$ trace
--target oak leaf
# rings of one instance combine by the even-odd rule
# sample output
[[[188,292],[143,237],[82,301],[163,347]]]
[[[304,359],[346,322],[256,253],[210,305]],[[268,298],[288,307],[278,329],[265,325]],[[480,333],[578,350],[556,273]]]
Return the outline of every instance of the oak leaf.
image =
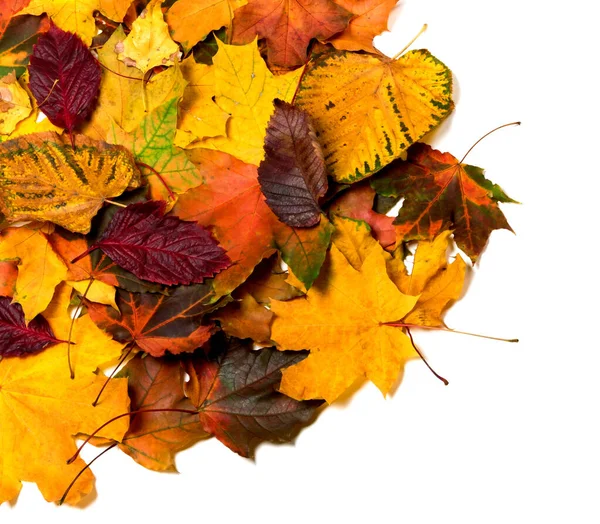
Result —
[[[193,220],[206,227],[211,227],[220,245],[226,249],[233,265],[215,277],[214,285],[217,296],[226,295],[245,281],[259,262],[279,250],[283,259],[293,270],[306,286],[310,286],[319,273],[332,232],[332,226],[325,219],[315,228],[292,228],[280,222],[265,203],[257,178],[257,168],[223,153],[194,149],[190,156],[198,167],[206,183],[181,195],[173,210],[174,214],[185,220]]]
[[[0,240],[0,260],[17,260],[19,264],[15,290],[13,299],[22,306],[25,316],[25,321],[28,323],[47,308],[54,294],[56,286],[66,279],[67,269],[64,263],[53,250],[50,244],[44,228],[31,229],[25,226],[18,228],[8,228],[1,233]]]
[[[54,336],[48,323],[43,316],[38,315],[26,325],[22,307],[17,303],[11,303],[11,299],[0,295],[0,357],[9,357],[29,355],[37,353],[41,351],[49,345],[59,342]]]
[[[86,464],[80,457],[68,466],[67,461],[76,450],[75,437],[79,434],[89,434],[109,419],[128,410],[129,402],[125,380],[112,380],[104,391],[101,402],[94,408],[92,402],[105,381],[105,377],[95,374],[98,365],[117,358],[121,353],[122,345],[113,341],[94,326],[86,315],[77,320],[71,337],[75,344],[70,348],[76,377],[71,380],[65,356],[67,343],[60,343],[28,358],[7,358],[0,360],[0,424],[3,428],[0,443],[0,503],[14,499],[21,489],[21,481],[35,482],[47,501],[58,501],[71,481]],[[62,284],[45,315],[56,337],[65,340],[69,337],[70,317],[68,310],[71,288]],[[87,469],[77,481],[66,499],[67,504],[74,504],[92,490],[94,477]],[[121,440],[128,426],[127,418],[122,418],[101,431],[99,436],[114,440]]]
[[[327,191],[328,185],[324,158],[313,128],[306,113],[283,101],[275,100],[275,110],[269,122],[264,146],[265,156],[258,169],[258,180],[269,207],[280,220],[291,227],[310,227],[319,223],[321,216],[319,201]]]
[[[193,351],[207,341],[214,330],[214,323],[204,320],[204,315],[216,307],[210,303],[215,294],[207,284],[182,286],[175,289],[170,296],[153,293],[132,293],[119,289],[117,293],[117,310],[111,307],[86,301],[89,315],[96,325],[113,336],[118,342],[133,343],[140,349],[156,357],[163,356],[166,351],[175,354]]]
[[[256,41],[242,46],[228,45],[217,40],[219,50],[213,58],[215,82],[214,87],[215,100],[220,109],[231,115],[226,125],[227,137],[206,138],[195,146],[226,152],[248,163],[258,165],[264,157],[263,145],[269,120],[274,110],[273,101],[277,98],[288,102],[292,100],[302,73],[302,69],[281,75],[275,76],[270,72],[260,55]]]
[[[25,220],[47,220],[62,226],[71,231],[81,233],[89,233],[91,220],[107,199],[118,196],[129,187],[136,187],[140,184],[139,173],[131,155],[125,148],[93,140],[81,135],[75,135],[75,148],[66,144],[64,139],[55,133],[49,132],[29,135],[0,144],[0,209],[10,222]]]
[[[398,234],[405,240],[431,239],[441,231],[452,229],[457,245],[475,262],[482,252],[492,231],[496,229],[506,229],[512,231],[504,215],[498,206],[498,202],[515,203],[499,186],[486,179],[481,168],[461,163],[449,153],[443,153],[433,149],[428,145],[420,143],[410,147],[407,160],[392,164],[372,185],[378,193],[388,196],[398,195],[406,198],[395,221]]]
[[[9,134],[13,132],[19,122],[25,119],[32,112],[32,108],[28,94],[20,85],[17,80],[14,71],[0,79],[0,134]]]
[[[337,182],[351,183],[371,175],[405,152],[408,147],[437,126],[454,109],[451,96],[452,78],[450,70],[426,50],[409,51],[397,59],[368,54],[335,51],[323,53],[309,62],[296,98],[296,104],[309,114],[319,138],[330,173]]]
[[[36,45],[34,45],[28,69],[29,73],[29,87],[42,111],[54,125],[67,129],[73,143],[72,132],[91,112],[100,87],[101,69],[93,55],[77,35],[67,32],[52,24],[48,32],[40,36]]]
[[[348,10],[354,15],[346,29],[329,40],[332,45],[341,50],[358,51],[362,50],[374,53],[380,52],[373,45],[373,41],[374,37],[387,30],[387,24],[390,13],[396,4],[396,0],[334,0],[341,6]]]
[[[120,449],[132,457],[136,462],[149,469],[157,471],[176,471],[174,457],[177,452],[187,448],[198,441],[210,437],[201,424],[198,415],[170,412],[148,412],[134,415],[131,420],[129,429],[119,445]],[[194,406],[184,393],[184,371],[181,361],[173,358],[164,358],[158,359],[146,354],[143,358],[139,355],[128,362],[118,377],[127,377],[129,395],[131,402],[131,411],[147,409],[184,409],[194,411]]]
[[[181,44],[186,53],[198,42],[205,39],[211,31],[230,26],[234,16],[234,11],[246,4],[248,0],[176,0],[167,12],[166,17],[173,39]]]
[[[233,44],[246,44],[257,38],[266,40],[267,48],[267,58],[270,65],[290,69],[304,64],[307,60],[307,50],[310,40],[314,38],[323,41],[346,29],[352,13],[331,0],[249,0],[246,6],[236,10],[233,22]]]
[[[281,378],[282,369],[297,363],[306,357],[306,353],[290,352],[279,352],[272,348],[253,350],[251,342],[221,337],[213,337],[208,355],[196,352],[187,368],[190,380],[186,385],[189,398],[199,411],[199,416],[204,429],[232,450],[245,457],[253,455],[256,444],[262,441],[284,442],[292,439],[303,426],[311,422],[321,401],[297,401],[277,391]]]
[[[133,65],[144,73],[157,66],[173,65],[175,58],[179,52],[179,46],[170,38],[168,27],[164,19],[161,7],[161,0],[151,0],[136,20],[132,24],[131,31],[122,43],[123,50],[119,53],[118,58],[129,65]]]
[[[164,216],[166,203],[162,201],[150,201],[131,204],[117,211],[109,225],[98,240],[76,259],[96,249],[100,249],[119,265],[141,279],[168,285],[199,283],[228,267],[232,262],[206,229],[193,222],[182,221],[175,216]]]

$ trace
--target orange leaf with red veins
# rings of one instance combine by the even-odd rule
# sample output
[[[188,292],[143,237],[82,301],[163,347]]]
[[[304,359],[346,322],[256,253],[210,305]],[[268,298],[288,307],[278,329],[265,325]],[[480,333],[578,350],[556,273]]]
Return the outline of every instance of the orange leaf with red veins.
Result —
[[[407,161],[397,161],[387,166],[370,185],[382,196],[400,196],[406,199],[394,223],[398,226],[397,231],[402,240],[430,240],[442,230],[453,230],[456,244],[475,262],[482,252],[492,231],[496,229],[512,230],[504,215],[498,206],[499,202],[516,203],[497,185],[486,179],[481,168],[461,163],[449,153],[442,153],[425,144],[417,143],[409,148]]]
[[[346,29],[352,14],[344,8],[329,0],[250,0],[247,5],[235,11],[233,23],[233,44],[245,44],[253,41],[256,36],[267,41],[267,60],[270,66],[285,68],[295,68],[307,62],[307,50],[310,40],[314,38],[323,41]]]
[[[363,50],[375,53],[380,53],[373,45],[373,40],[375,36],[387,30],[387,24],[390,13],[396,4],[396,0],[336,0],[336,3],[348,10],[354,15],[346,29],[340,34],[329,40],[337,49],[355,51]]]
[[[306,286],[310,286],[318,274],[331,238],[332,228],[328,221],[322,219],[319,225],[311,228],[293,228],[281,223],[267,206],[257,178],[257,167],[240,161],[229,155],[214,151],[195,149],[189,154],[207,183],[189,190],[180,197],[172,212],[184,220],[195,220],[201,225],[212,228],[213,234],[234,264],[214,277],[214,287],[218,297],[227,294],[244,282],[261,260],[279,250],[283,259]]]
[[[393,224],[394,218],[378,213],[373,210],[373,203],[376,192],[369,185],[363,184],[357,186],[353,186],[336,199],[330,209],[330,213],[366,222],[371,227],[373,235],[385,249],[393,249],[396,242],[396,229]]]
[[[142,350],[156,357],[163,356],[166,351],[175,354],[193,351],[207,341],[214,330],[214,323],[204,321],[204,315],[215,307],[208,304],[214,296],[212,289],[206,283],[179,287],[169,296],[152,293],[135,293],[119,290],[116,301],[119,311],[111,307],[86,301],[89,315],[96,325],[110,334],[119,342],[134,343]]]

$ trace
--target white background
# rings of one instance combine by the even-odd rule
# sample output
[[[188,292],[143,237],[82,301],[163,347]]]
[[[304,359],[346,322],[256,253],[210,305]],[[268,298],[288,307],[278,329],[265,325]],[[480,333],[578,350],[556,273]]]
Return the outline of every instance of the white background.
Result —
[[[160,474],[145,470],[119,451],[111,451],[94,465],[98,492],[83,509],[48,505],[33,485],[26,485],[16,505],[0,507],[1,523],[39,519],[46,524],[114,521],[171,522],[185,518],[193,522],[297,523],[314,522],[374,522],[487,524],[492,523],[600,523],[600,433],[598,426],[600,351],[597,326],[599,288],[597,247],[600,223],[597,210],[600,163],[596,157],[599,135],[597,15],[591,1],[479,0],[406,0],[394,14],[395,26],[378,43],[389,55],[399,51],[426,22],[430,27],[414,47],[426,47],[453,70],[456,80],[456,111],[431,140],[434,146],[460,157],[478,137],[500,124],[522,119],[523,126],[505,129],[486,139],[469,157],[469,162],[486,168],[487,176],[523,205],[502,205],[517,235],[504,231],[494,232],[465,297],[447,314],[447,324],[458,329],[522,339],[519,345],[493,342],[447,333],[419,333],[417,340],[436,369],[451,381],[446,388],[418,361],[410,362],[398,391],[385,401],[373,385],[365,385],[350,399],[329,408],[290,446],[261,445],[255,463],[238,457],[214,439],[178,455],[179,474]],[[98,450],[90,448],[84,458],[90,459]]]

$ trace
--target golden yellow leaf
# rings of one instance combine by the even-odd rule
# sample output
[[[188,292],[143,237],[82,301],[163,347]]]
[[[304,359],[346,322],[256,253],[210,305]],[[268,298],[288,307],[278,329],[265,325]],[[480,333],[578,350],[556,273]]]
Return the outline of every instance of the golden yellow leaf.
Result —
[[[425,50],[410,51],[396,60],[376,55],[334,51],[320,55],[309,63],[296,98],[296,104],[310,115],[323,147],[330,174],[339,182],[351,183],[371,175],[394,159],[402,155],[409,146],[438,125],[453,110],[451,70]]]
[[[412,310],[418,297],[410,297],[401,293],[387,275],[383,250],[372,249],[357,272],[334,244],[319,277],[305,297],[285,302],[271,301],[271,309],[275,314],[272,330],[272,338],[280,349],[311,349],[309,357],[298,364],[284,370],[280,391],[296,399],[322,398],[331,403],[357,379],[364,376],[373,381],[384,394],[388,393],[401,371],[406,361],[417,356],[406,334],[400,328],[384,325],[399,320]]]
[[[198,145],[204,148],[219,150],[230,154],[247,163],[258,165],[264,156],[263,145],[268,122],[274,110],[273,100],[277,98],[287,101],[292,101],[303,68],[286,74],[275,76],[269,71],[258,50],[257,41],[241,46],[227,45],[217,40],[219,50],[213,59],[215,79],[215,92],[217,105],[231,116],[227,123],[227,136],[202,140]]]
[[[369,253],[374,249],[378,249],[379,244],[372,235],[370,227],[365,222],[345,217],[333,215],[331,221],[336,228],[332,236],[332,241],[343,254],[354,269],[359,270]],[[391,258],[387,252],[382,251],[383,256],[387,260]],[[403,289],[400,290],[408,295]]]
[[[38,133],[0,144],[0,209],[10,222],[25,220],[50,221],[74,232],[89,233],[91,220],[107,199],[118,196],[129,187],[137,187],[140,183],[139,173],[130,152],[122,147],[92,140],[82,135],[75,135],[75,148],[55,133]]]
[[[222,136],[226,135],[226,123],[230,115],[218,107],[212,99],[215,91],[215,80],[214,67],[202,64],[197,64],[191,56],[181,63],[181,67],[184,78],[188,81],[182,100],[179,105],[179,112],[178,129],[182,132],[189,133],[191,139],[188,143],[195,139],[201,138]]]
[[[152,0],[133,23],[129,34],[122,43],[123,51],[119,53],[118,58],[129,65],[135,65],[136,68],[145,73],[154,67],[164,65],[173,65],[176,57],[179,52],[179,46],[170,38],[168,26],[164,20],[161,8],[161,0]]]
[[[32,108],[28,93],[19,85],[14,71],[0,79],[0,134],[10,135],[15,129],[18,123],[25,119],[32,112]]]
[[[27,323],[38,314],[45,310],[52,299],[56,286],[66,278],[67,272],[67,267],[53,249],[43,229],[33,229],[25,226],[18,228],[9,228],[3,231],[0,237],[0,260],[19,260],[16,288],[13,300],[22,306]]]
[[[114,309],[118,310],[115,300],[116,288],[99,280],[93,280],[90,286],[89,278],[88,280],[76,281],[68,281],[66,282],[75,289],[82,295],[85,293],[87,299],[93,302],[112,306]]]
[[[247,0],[177,0],[166,13],[166,20],[171,30],[173,39],[181,43],[186,52],[208,35],[210,31],[230,26],[234,15],[235,10],[247,4]]]
[[[113,21],[118,22],[122,21],[130,6],[133,0],[99,0],[99,10],[108,18]]]
[[[95,373],[98,365],[116,359],[121,353],[123,345],[113,341],[85,315],[75,323],[72,351],[75,379],[71,380],[66,358],[66,343],[57,344],[38,354],[25,358],[5,358],[0,363],[0,426],[2,430],[0,441],[0,503],[15,498],[20,491],[22,481],[35,482],[46,500],[58,501],[70,482],[86,463],[80,458],[68,466],[67,461],[76,451],[75,436],[79,434],[89,434],[112,417],[128,411],[127,380],[115,379],[110,381],[98,405],[93,408],[92,403],[106,378]],[[56,337],[63,340],[67,339],[70,322],[68,307],[71,288],[63,283],[45,314]],[[94,476],[87,469],[75,484],[66,500],[70,504],[74,504],[93,489]],[[103,429],[99,436],[120,441],[128,428],[128,418],[124,417]]]

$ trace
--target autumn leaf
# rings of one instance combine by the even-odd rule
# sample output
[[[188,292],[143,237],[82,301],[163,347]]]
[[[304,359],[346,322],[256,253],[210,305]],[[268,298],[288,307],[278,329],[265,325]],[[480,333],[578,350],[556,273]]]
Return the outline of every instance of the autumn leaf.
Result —
[[[337,182],[351,183],[371,175],[402,154],[411,144],[436,127],[454,109],[451,96],[452,78],[450,70],[426,50],[409,51],[396,60],[380,56],[339,51],[328,52],[314,58],[308,65],[296,98],[296,105],[309,113],[323,149],[329,172]]]
[[[30,0],[0,0],[0,38],[2,38],[12,18],[15,14],[21,10],[28,4]]]
[[[227,122],[227,136],[203,139],[197,146],[226,152],[245,162],[258,165],[264,157],[263,145],[269,120],[274,110],[273,101],[277,98],[289,102],[293,98],[302,70],[276,76],[269,71],[259,53],[256,41],[244,46],[227,45],[217,40],[219,50],[213,59],[215,80],[214,91],[215,101],[220,108],[231,116]]]
[[[136,462],[149,469],[157,471],[176,471],[174,457],[177,452],[187,448],[198,441],[210,436],[203,428],[197,415],[169,412],[148,412],[134,415],[131,420],[129,429],[119,445],[120,449],[132,457]],[[131,402],[131,411],[147,409],[179,409],[194,410],[194,406],[184,393],[184,370],[180,361],[172,358],[164,358],[158,359],[146,354],[143,358],[139,355],[128,362],[118,377],[127,377],[129,395]]]
[[[91,219],[108,199],[118,196],[128,187],[139,186],[139,173],[129,152],[122,147],[95,141],[81,135],[75,135],[75,148],[66,144],[64,139],[55,133],[49,132],[22,137],[0,144],[0,209],[10,222],[25,220],[48,220],[74,232],[89,233]]]
[[[101,305],[86,301],[89,316],[101,329],[111,334],[118,342],[133,343],[142,350],[156,357],[163,356],[166,351],[175,354],[193,351],[207,341],[214,330],[213,322],[204,322],[203,316],[215,308],[211,303],[214,293],[208,284],[183,286],[175,289],[170,296],[150,293],[132,293],[119,289],[117,293],[117,310],[109,306]]]
[[[200,420],[205,430],[235,452],[246,457],[253,455],[256,444],[263,441],[285,442],[291,440],[298,432],[301,427],[311,422],[315,415],[315,410],[321,403],[317,401],[299,402],[277,391],[283,369],[305,359],[305,353],[291,352],[279,352],[272,348],[264,348],[254,351],[250,342],[222,337],[216,337],[211,340],[211,350],[207,356],[197,352],[187,369],[191,381],[186,385],[189,398],[198,408]]]
[[[451,154],[438,151],[425,144],[418,143],[410,148],[407,160],[392,164],[372,185],[378,193],[388,196],[401,196],[406,199],[395,221],[399,235],[405,240],[426,239],[430,240],[441,231],[452,229],[457,245],[475,262],[482,252],[492,231],[496,229],[512,230],[497,203],[515,203],[499,186],[485,179],[482,168],[461,163]]]
[[[41,351],[49,345],[60,342],[55,338],[51,329],[47,321],[40,315],[37,316],[26,325],[25,318],[22,307],[17,303],[11,303],[11,299],[0,295],[0,357],[16,357],[29,355],[37,353]]]
[[[185,222],[174,216],[164,216],[166,205],[165,201],[149,201],[130,205],[117,211],[101,237],[84,254],[99,248],[119,265],[139,278],[168,285],[199,283],[228,267],[231,262],[223,250],[212,237],[208,231],[192,222]]]
[[[257,178],[257,168],[222,153],[199,150],[193,150],[191,159],[198,166],[206,183],[182,194],[173,210],[174,214],[185,220],[193,220],[206,227],[212,227],[215,236],[233,263],[231,267],[216,276],[214,284],[216,295],[221,296],[229,293],[247,279],[256,265],[264,258],[279,250],[284,261],[292,267],[297,277],[309,287],[318,275],[332,232],[332,226],[325,220],[313,228],[291,228],[280,222],[265,203]]]
[[[175,58],[179,52],[179,46],[170,38],[168,27],[164,19],[161,8],[161,0],[151,0],[136,20],[132,24],[131,31],[122,43],[122,52],[119,53],[118,58],[128,65],[133,65],[144,73],[157,66],[168,65],[173,65]]]
[[[362,50],[374,53],[380,52],[373,45],[373,41],[374,37],[387,30],[387,24],[390,13],[396,5],[396,0],[336,0],[336,3],[348,10],[354,15],[351,20],[347,28],[342,32],[328,40],[338,49],[343,50],[358,51]]]
[[[100,87],[101,70],[92,54],[77,35],[66,32],[52,24],[48,32],[40,36],[33,50],[28,69],[30,77],[29,87],[37,102],[38,106],[53,124],[66,129],[72,135],[73,131],[91,112]],[[82,77],[86,81],[79,81]]]
[[[327,191],[328,185],[324,157],[307,114],[284,101],[276,100],[274,112],[269,122],[265,142],[265,157],[258,169],[258,180],[269,207],[280,220],[291,227],[310,227],[320,223],[321,212],[319,201]]]
[[[16,263],[11,261],[0,261],[0,296],[12,297],[15,291],[18,272]]]
[[[248,0],[176,0],[167,12],[166,17],[173,39],[181,44],[186,53],[197,43],[202,40],[213,30],[217,30],[223,27],[229,27],[234,16],[234,11],[246,4]]]
[[[290,69],[303,65],[307,60],[307,50],[310,40],[314,38],[323,41],[346,29],[352,13],[331,0],[288,0],[284,2],[275,0],[249,0],[246,6],[236,10],[233,25],[233,44],[246,44],[257,38],[267,40],[267,57],[270,65]]]
[[[43,229],[31,229],[25,226],[18,228],[9,228],[3,231],[0,237],[0,260],[17,260],[19,264],[14,297],[14,302],[20,303],[25,314],[25,320],[28,324],[40,313],[45,311],[53,297],[56,286],[61,282],[66,279],[67,269],[64,263],[53,250]]]
[[[32,108],[28,94],[20,85],[17,80],[14,72],[13,72],[0,79],[0,134],[9,134],[13,132],[19,122],[25,119],[32,112]]]
[[[5,32],[0,39],[0,76],[4,76],[14,71],[19,78],[25,72],[28,65],[33,46],[37,41],[39,34],[48,30],[50,26],[49,19],[45,17],[25,15],[12,18]]]
[[[65,357],[66,343],[57,344],[36,355],[25,358],[7,358],[0,360],[0,419],[2,423],[2,438],[0,442],[0,503],[14,499],[21,490],[21,481],[35,482],[46,500],[58,501],[73,478],[86,465],[81,457],[68,466],[67,461],[75,451],[75,437],[79,434],[89,434],[107,420],[128,410],[129,403],[125,380],[112,380],[108,385],[99,404],[94,408],[91,403],[106,379],[95,372],[99,364],[118,358],[123,345],[112,341],[85,316],[76,321],[72,337],[72,361],[75,367],[75,378],[71,380]],[[64,340],[68,338],[71,321],[68,311],[71,288],[62,284],[45,315],[52,330],[57,338]],[[67,504],[76,504],[81,498],[92,490],[94,477],[87,469],[77,481],[66,500]],[[101,431],[99,436],[113,440],[121,440],[128,426],[127,418],[123,418]]]

